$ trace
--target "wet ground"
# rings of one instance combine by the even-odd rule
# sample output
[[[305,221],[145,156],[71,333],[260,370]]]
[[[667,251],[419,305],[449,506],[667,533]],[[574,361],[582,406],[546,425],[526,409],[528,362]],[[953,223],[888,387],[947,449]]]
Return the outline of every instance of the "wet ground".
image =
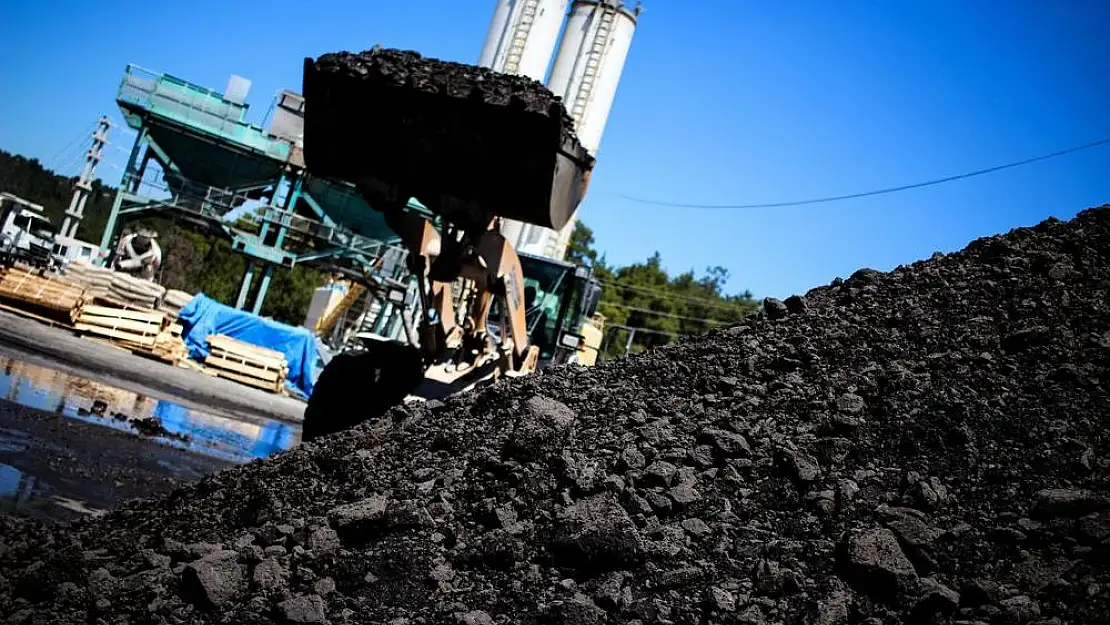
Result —
[[[155,496],[219,470],[277,453],[300,442],[300,425],[274,419],[198,410],[168,399],[137,392],[20,359],[0,349],[0,513],[35,517],[47,520],[70,520],[108,510],[131,498]]]
[[[249,420],[260,418],[299,423],[302,419],[305,405],[302,401],[252,388],[227,380],[133,355],[129,352],[74,336],[72,332],[49,326],[0,310],[0,356],[5,356],[146,395],[168,398],[183,406],[206,413],[225,415]]]

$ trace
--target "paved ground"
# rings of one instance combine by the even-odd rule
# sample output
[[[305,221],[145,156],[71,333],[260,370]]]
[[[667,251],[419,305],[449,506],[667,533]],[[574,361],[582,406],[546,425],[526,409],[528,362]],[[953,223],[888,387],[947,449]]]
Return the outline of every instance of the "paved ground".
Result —
[[[31,363],[102,382],[123,389],[173,401],[190,409],[248,420],[266,418],[298,423],[303,419],[304,402],[288,397],[275,395],[230,381],[142,357],[78,337],[70,332],[0,310],[0,353]]]
[[[205,440],[245,457],[273,454],[297,441],[305,404],[298,400],[269,393],[191,370],[176,367],[78,337],[71,332],[0,310],[0,362],[4,362],[4,397],[0,399],[0,514],[30,516],[49,521],[72,520],[115,508],[128,499],[164,495],[178,486],[239,463],[204,449]],[[81,378],[136,394],[135,405],[111,407],[132,412],[153,400],[167,401],[192,412],[166,412],[193,437],[184,443],[132,427],[141,414],[114,415],[74,414],[72,409],[27,403],[29,384],[54,384],[39,391],[65,394],[82,387]],[[64,384],[39,367],[63,373],[74,379]]]

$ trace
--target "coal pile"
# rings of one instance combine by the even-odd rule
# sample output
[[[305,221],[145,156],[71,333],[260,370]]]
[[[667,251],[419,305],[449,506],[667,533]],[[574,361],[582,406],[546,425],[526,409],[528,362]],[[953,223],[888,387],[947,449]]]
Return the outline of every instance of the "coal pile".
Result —
[[[426,58],[415,52],[380,48],[359,53],[333,53],[304,61],[303,91],[305,96],[304,156],[307,167],[317,175],[354,182],[371,206],[379,209],[415,197],[436,212],[449,212],[459,220],[470,214],[499,215],[555,229],[563,226],[582,199],[593,160],[577,140],[573,122],[559,98],[538,81],[477,66]]]
[[[162,499],[131,504],[107,517],[62,532],[7,523],[0,548],[0,615],[15,623],[731,623],[740,624],[955,623],[1105,623],[1110,612],[1110,455],[1106,431],[1110,362],[1110,206],[974,242],[966,250],[882,273],[868,270],[783,302],[768,301],[764,315],[704,337],[597,367],[536,375],[442,403],[394,410],[387,418],[203,480]]]

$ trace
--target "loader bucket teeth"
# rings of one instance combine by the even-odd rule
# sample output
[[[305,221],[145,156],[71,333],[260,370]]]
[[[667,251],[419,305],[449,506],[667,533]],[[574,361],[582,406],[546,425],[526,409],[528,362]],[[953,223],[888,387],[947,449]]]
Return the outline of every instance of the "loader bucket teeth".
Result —
[[[302,440],[307,441],[353,427],[363,422],[380,418],[393,407],[402,403],[406,397],[422,383],[424,378],[424,366],[420,351],[415,347],[385,342],[371,342],[366,351],[340,354],[331,360],[320,375],[304,413]]]

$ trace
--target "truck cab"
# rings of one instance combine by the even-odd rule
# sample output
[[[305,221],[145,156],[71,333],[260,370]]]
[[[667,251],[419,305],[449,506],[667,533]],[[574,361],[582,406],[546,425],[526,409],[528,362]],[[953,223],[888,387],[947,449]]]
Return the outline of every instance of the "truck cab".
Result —
[[[581,350],[598,348],[584,345],[583,326],[595,314],[600,298],[601,288],[591,268],[549,258],[518,252],[524,279],[526,319],[530,341],[539,348],[539,363],[542,368],[574,361]],[[492,332],[499,333],[496,321],[502,316],[496,300],[489,315],[489,325]]]
[[[41,205],[35,204],[9,193],[0,193],[0,251],[6,262],[18,260],[34,266],[47,267],[55,262],[53,253],[57,229],[45,214]]]

